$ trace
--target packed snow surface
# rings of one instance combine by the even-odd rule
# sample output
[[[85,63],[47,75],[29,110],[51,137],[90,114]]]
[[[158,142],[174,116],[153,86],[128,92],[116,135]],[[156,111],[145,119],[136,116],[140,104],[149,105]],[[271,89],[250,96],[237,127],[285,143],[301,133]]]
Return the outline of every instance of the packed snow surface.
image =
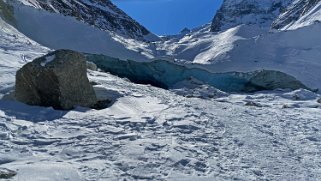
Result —
[[[197,179],[212,180],[262,180],[266,179],[277,180],[287,179],[292,180],[321,179],[320,167],[316,163],[321,161],[319,156],[321,148],[320,122],[321,118],[320,112],[321,104],[316,102],[320,96],[305,90],[300,90],[293,92],[276,91],[245,95],[234,94],[215,99],[186,98],[169,91],[146,85],[137,85],[109,74],[97,72],[89,72],[90,80],[96,82],[95,90],[100,98],[111,96],[116,100],[111,106],[103,110],[93,110],[80,108],[70,111],[58,111],[48,108],[29,106],[12,101],[0,100],[0,127],[2,131],[0,157],[1,166],[18,171],[18,175],[13,180],[25,179],[40,180],[47,179],[66,180],[118,180],[122,179],[135,180],[139,179],[154,180],[193,180]]]

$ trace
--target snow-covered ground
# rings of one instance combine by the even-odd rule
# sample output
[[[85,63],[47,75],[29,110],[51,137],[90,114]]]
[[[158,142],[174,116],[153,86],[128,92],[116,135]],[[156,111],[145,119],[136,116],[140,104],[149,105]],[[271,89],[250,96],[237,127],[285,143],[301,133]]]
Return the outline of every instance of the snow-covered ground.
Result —
[[[0,116],[1,142],[0,159],[1,167],[17,170],[18,174],[13,180],[119,180],[125,179],[132,180],[138,179],[144,180],[234,180],[308,180],[321,180],[320,166],[321,158],[320,110],[321,104],[316,101],[321,96],[304,90],[289,92],[278,91],[245,95],[231,95],[215,99],[186,98],[169,91],[146,85],[138,85],[105,73],[91,71],[89,74],[90,80],[96,82],[95,90],[100,98],[113,97],[115,101],[111,106],[103,110],[93,110],[80,108],[70,111],[59,111],[48,108],[37,107],[6,100],[0,100]]]

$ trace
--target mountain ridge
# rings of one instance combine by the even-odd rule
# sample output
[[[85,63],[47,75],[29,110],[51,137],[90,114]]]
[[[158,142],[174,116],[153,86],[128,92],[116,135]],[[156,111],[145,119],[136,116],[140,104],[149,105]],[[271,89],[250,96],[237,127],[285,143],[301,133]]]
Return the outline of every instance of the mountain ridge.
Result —
[[[121,59],[121,60],[148,61],[162,59],[200,66],[206,69],[217,73],[231,71],[236,71],[245,72],[265,69],[276,70],[289,74],[293,76],[313,89],[321,88],[316,82],[321,81],[318,71],[321,66],[317,59],[320,55],[320,36],[318,36],[320,29],[319,24],[300,24],[289,31],[285,31],[281,30],[271,31],[271,25],[282,13],[286,13],[294,4],[300,2],[291,0],[283,1],[287,6],[280,4],[280,0],[271,1],[245,0],[237,0],[239,1],[225,0],[221,9],[225,7],[230,7],[231,12],[223,11],[227,13],[227,21],[241,14],[244,17],[254,17],[256,12],[259,14],[256,19],[248,19],[244,18],[236,19],[224,25],[220,31],[216,32],[211,31],[214,24],[197,28],[188,33],[175,36],[165,37],[163,40],[154,42],[144,42],[119,36],[115,33],[101,30],[77,20],[72,16],[66,17],[59,13],[52,13],[44,10],[38,11],[37,9],[27,6],[19,6],[15,8],[15,18],[17,19],[18,29],[32,39],[45,46],[54,49],[69,49],[86,53],[97,54],[101,54]],[[306,10],[306,15],[321,13],[321,9],[316,9],[319,4],[317,4]],[[246,4],[240,11],[237,8],[240,3]],[[250,4],[255,3],[255,7],[252,11],[247,11],[249,7],[254,7]],[[37,2],[40,0],[27,0],[30,1]],[[40,6],[34,3],[33,7]],[[311,71],[306,72],[306,68]],[[305,75],[299,72],[305,72]],[[26,0],[18,0],[21,2]],[[264,20],[262,24],[260,20]]]
[[[32,6],[36,8],[42,9],[52,13],[58,13],[67,16],[73,17],[80,21],[92,26],[96,27],[102,30],[107,31],[113,32],[125,37],[143,41],[149,41],[158,40],[159,38],[148,30],[143,26],[139,23],[133,19],[120,9],[113,4],[110,0],[45,0],[47,1],[39,0],[15,0],[27,5]]]
[[[265,29],[269,29],[271,24],[286,8],[293,0],[234,0],[224,0],[222,6],[217,12],[215,16],[212,21],[211,31],[214,32],[223,31],[241,24],[252,25],[257,25]]]
[[[272,24],[272,28],[275,29],[287,29],[292,26],[291,25],[300,20],[300,18],[301,18],[310,13],[314,13],[315,12],[311,12],[315,7],[320,6],[321,8],[321,0],[296,0],[288,7],[286,11],[279,16]],[[320,21],[321,19],[321,15],[319,18],[317,17],[316,21],[318,20]]]
[[[321,0],[224,0],[222,6],[217,12],[212,21],[211,30],[213,32],[225,31],[226,30],[242,24],[251,25],[255,25],[260,27],[266,30],[279,30],[286,29],[289,27],[305,15],[311,13],[314,7],[321,6]],[[317,16],[316,20],[321,20],[321,15]],[[297,26],[298,29],[301,26]]]

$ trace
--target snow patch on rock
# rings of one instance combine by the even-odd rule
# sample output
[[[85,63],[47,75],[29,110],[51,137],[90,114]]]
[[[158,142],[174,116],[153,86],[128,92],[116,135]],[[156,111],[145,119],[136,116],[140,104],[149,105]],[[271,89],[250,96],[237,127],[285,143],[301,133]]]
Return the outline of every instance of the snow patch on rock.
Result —
[[[46,56],[44,61],[42,63],[41,61],[41,66],[45,67],[48,63],[52,62],[55,58],[55,55],[50,55],[52,56]]]

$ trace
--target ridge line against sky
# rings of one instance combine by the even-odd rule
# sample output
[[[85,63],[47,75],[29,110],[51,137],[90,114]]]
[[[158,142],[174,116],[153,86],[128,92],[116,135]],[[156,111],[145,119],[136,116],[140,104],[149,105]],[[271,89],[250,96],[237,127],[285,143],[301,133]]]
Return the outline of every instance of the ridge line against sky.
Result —
[[[130,16],[148,29],[152,32],[159,35],[170,35],[177,34],[186,27],[190,29],[198,27],[211,22],[216,12],[221,5],[223,0],[111,0],[113,3],[125,12]]]

